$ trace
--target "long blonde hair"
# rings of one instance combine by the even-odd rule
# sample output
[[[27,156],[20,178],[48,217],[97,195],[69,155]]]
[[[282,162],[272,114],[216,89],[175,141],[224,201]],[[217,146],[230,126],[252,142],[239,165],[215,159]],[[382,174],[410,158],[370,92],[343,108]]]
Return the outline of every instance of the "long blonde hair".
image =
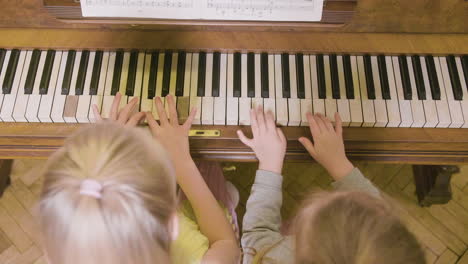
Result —
[[[334,263],[351,264],[371,264],[376,263],[385,264],[404,263],[421,264],[425,263],[424,252],[414,236],[399,219],[395,213],[395,207],[390,204],[388,199],[384,200],[362,192],[322,192],[313,194],[306,200],[296,219],[295,227],[296,239],[296,264],[330,264]]]
[[[50,264],[122,264],[135,263],[142,264],[169,263],[169,244],[171,240],[171,225],[176,209],[176,187],[174,171],[162,147],[147,134],[135,128],[127,128],[114,124],[107,123],[91,126],[83,129],[67,140],[62,148],[50,158],[43,172],[45,180],[39,204],[39,218],[43,233],[43,242]],[[102,186],[101,199],[80,194],[80,185],[86,179],[91,179],[99,182]]]

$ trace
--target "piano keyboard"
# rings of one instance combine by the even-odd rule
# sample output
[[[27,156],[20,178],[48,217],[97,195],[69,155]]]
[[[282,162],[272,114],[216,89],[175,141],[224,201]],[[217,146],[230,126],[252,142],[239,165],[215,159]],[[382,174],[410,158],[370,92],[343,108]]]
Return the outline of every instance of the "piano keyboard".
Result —
[[[0,119],[4,122],[55,122],[82,123],[95,122],[91,105],[96,104],[104,117],[108,117],[111,104],[117,92],[122,94],[122,106],[134,97],[141,97],[139,110],[152,112],[158,118],[152,101],[155,96],[165,97],[170,94],[175,96],[180,117],[184,120],[192,107],[199,108],[194,124],[211,125],[250,125],[249,109],[260,105],[274,113],[277,123],[283,126],[308,126],[306,112],[322,113],[333,119],[334,112],[339,112],[345,126],[360,127],[434,127],[468,128],[468,56],[448,56],[444,57],[409,55],[392,56],[316,54],[312,55],[296,54],[212,53],[121,51],[108,52],[104,51],[8,50],[0,49]]]

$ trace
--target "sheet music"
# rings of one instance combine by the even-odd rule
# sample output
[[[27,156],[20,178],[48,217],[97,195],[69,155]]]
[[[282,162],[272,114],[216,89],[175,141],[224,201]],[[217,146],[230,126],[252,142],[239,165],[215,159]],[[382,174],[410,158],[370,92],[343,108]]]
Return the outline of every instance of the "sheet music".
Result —
[[[112,17],[145,18],[184,19],[236,20],[254,20],[277,21],[320,21],[322,16],[323,4],[323,0],[81,0],[82,12],[84,17]]]

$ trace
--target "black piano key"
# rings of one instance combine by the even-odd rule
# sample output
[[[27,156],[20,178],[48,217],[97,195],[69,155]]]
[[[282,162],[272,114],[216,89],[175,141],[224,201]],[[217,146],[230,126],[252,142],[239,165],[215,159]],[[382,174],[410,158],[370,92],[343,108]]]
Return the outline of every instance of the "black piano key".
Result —
[[[441,98],[441,93],[440,89],[436,70],[434,60],[432,56],[426,56],[425,58],[427,70],[428,72],[430,87],[433,101],[434,100],[440,100]]]
[[[89,61],[89,56],[90,52],[87,50],[83,50],[82,53],[80,61],[77,79],[75,91],[75,95],[83,95],[84,85],[87,73],[87,69]]]
[[[333,54],[329,56],[330,66],[331,79],[332,87],[332,98],[335,99],[340,99],[340,93],[339,78],[338,74],[337,57],[335,54]]]
[[[241,74],[242,70],[241,57],[241,53],[237,52],[235,53],[234,54],[234,69],[233,78],[234,76],[233,85],[233,97],[241,97]]]
[[[176,96],[183,96],[184,88],[185,77],[186,57],[186,52],[182,51],[181,51],[178,56],[177,72],[176,87]]]
[[[366,78],[366,82],[368,99],[376,99],[375,92],[375,88],[374,84],[372,66],[371,59],[370,55],[364,55],[364,66]]]
[[[317,78],[318,84],[318,93],[319,99],[326,99],[326,87],[325,80],[324,63],[324,59],[322,54],[318,54],[320,55],[316,55]]]
[[[150,73],[149,78],[148,95],[148,99],[152,99],[155,97],[156,91],[156,86],[157,74],[159,59],[159,52],[153,52],[151,56]]]
[[[255,57],[254,53],[251,52],[247,54],[247,96],[250,97],[255,97]]]
[[[36,76],[40,58],[41,54],[40,50],[34,49],[36,50],[33,50],[31,59],[28,72],[27,71],[27,76],[24,88],[24,93],[27,94],[32,94],[33,89]]]
[[[398,58],[402,82],[404,98],[406,100],[412,100],[412,96],[411,83],[409,75],[409,71],[407,63],[407,59],[405,55],[400,55]]]
[[[20,51],[17,49],[15,49],[11,51],[10,57],[6,71],[2,90],[4,94],[10,94],[15,76],[16,71],[18,64],[20,55]]]
[[[390,93],[388,76],[386,64],[386,59],[384,55],[378,55],[377,59],[378,63],[380,82],[381,84],[382,98],[386,100],[390,100],[391,99],[391,95]]]
[[[305,86],[304,67],[304,63],[303,54],[301,53],[297,54],[296,55],[296,66],[297,86],[297,94],[298,98],[303,99],[305,99]]]
[[[354,87],[352,70],[350,58],[350,55],[343,55],[343,64],[345,80],[346,92],[346,98],[349,99],[355,99],[354,91]]]
[[[130,57],[129,67],[128,74],[126,90],[126,95],[129,96],[133,96],[134,94],[136,77],[138,61],[138,51],[133,51],[131,52]]]
[[[282,92],[283,98],[290,98],[290,75],[289,58],[289,54],[285,53],[284,53],[281,55],[282,59],[281,67],[282,69],[282,88],[283,88]]]
[[[422,70],[420,62],[420,59],[418,55],[413,55],[412,57],[413,73],[414,71],[416,86],[418,95],[418,99],[421,100],[426,100],[426,94],[425,87]]]
[[[197,95],[198,97],[202,97],[205,96],[206,76],[206,52],[201,52],[199,53],[198,78],[197,91]]]
[[[164,97],[168,95],[170,90],[170,80],[171,76],[172,60],[172,52],[166,51],[165,53],[164,60],[163,77],[162,88],[162,92],[161,96]]]
[[[213,55],[213,71],[212,90],[212,96],[215,97],[219,97],[220,91],[220,76],[221,68],[220,64],[221,60],[221,54],[218,52],[214,52]]]
[[[48,50],[47,53],[43,71],[39,87],[39,92],[42,96],[42,94],[47,94],[51,76],[56,52],[53,50]]]
[[[68,95],[70,90],[72,74],[73,73],[73,69],[76,56],[76,51],[71,49],[68,53],[67,60],[65,68],[64,77],[62,85],[62,89],[61,94],[64,95]]]
[[[461,86],[460,78],[458,73],[456,64],[455,59],[453,55],[450,55],[446,58],[449,71],[450,78],[452,86],[453,93],[455,100],[462,100],[463,96],[463,92]]]
[[[116,95],[120,88],[121,75],[122,71],[123,61],[124,55],[124,51],[121,50],[116,52],[116,57],[114,67],[113,77],[111,89],[111,95]]]
[[[2,72],[2,68],[3,68],[4,61],[6,54],[6,50],[4,49],[0,49],[0,73]]]
[[[90,95],[97,95],[99,83],[102,64],[103,56],[103,51],[96,51],[93,65],[93,69],[92,74],[90,86]]]
[[[262,53],[261,56],[261,94],[262,98],[269,98],[269,67],[268,54],[266,53]]]
[[[462,67],[463,69],[465,79],[467,90],[468,92],[468,55],[465,55],[461,56]]]

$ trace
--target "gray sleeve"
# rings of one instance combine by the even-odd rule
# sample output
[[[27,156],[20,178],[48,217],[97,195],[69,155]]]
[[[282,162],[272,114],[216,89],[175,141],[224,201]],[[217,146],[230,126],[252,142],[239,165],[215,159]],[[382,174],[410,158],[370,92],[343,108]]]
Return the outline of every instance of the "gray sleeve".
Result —
[[[281,222],[282,190],[282,176],[278,174],[267,171],[257,170],[256,177],[246,207],[246,212],[243,221],[243,235],[241,241],[244,252],[252,249],[259,250],[265,247],[273,244],[283,237],[280,232]]]
[[[332,183],[332,185],[335,190],[348,191],[360,191],[368,193],[376,197],[380,197],[380,191],[362,174],[358,168],[354,168],[350,173],[340,180]]]

